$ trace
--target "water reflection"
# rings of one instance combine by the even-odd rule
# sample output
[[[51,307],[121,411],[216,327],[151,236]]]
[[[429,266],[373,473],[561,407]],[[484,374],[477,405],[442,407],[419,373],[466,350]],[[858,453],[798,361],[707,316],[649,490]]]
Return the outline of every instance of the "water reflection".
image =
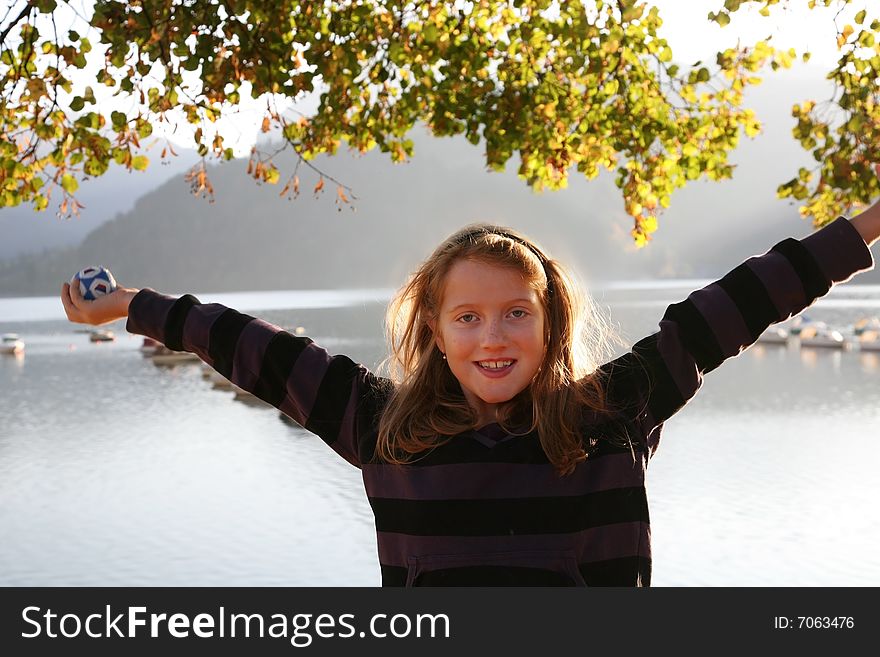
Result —
[[[197,362],[158,366],[140,354],[141,339],[116,326],[117,342],[90,345],[87,334],[73,333],[66,321],[22,324],[9,329],[28,337],[26,358],[0,358],[0,577],[0,585],[379,585],[375,528],[358,472],[315,437],[265,404],[236,403],[232,388],[205,376]],[[871,458],[880,429],[878,400],[880,353],[810,349],[758,344],[705,377],[702,392],[665,426],[660,448],[649,469],[655,585],[878,585],[880,563],[860,556],[872,553],[880,535],[875,505],[880,489]],[[383,303],[318,309],[273,310],[254,314],[283,327],[305,326],[315,342],[373,368],[384,355],[381,328]],[[657,326],[655,310],[614,309],[627,334],[636,340]]]
[[[880,354],[873,352],[863,352],[859,354],[860,360],[864,370],[870,372],[876,372],[880,366]]]

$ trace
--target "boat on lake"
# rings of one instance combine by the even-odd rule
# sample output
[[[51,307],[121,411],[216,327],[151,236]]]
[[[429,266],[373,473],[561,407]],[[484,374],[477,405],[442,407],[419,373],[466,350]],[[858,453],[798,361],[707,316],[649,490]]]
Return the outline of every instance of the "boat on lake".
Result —
[[[5,354],[16,354],[23,353],[25,346],[24,342],[20,338],[18,334],[12,333],[4,334],[0,338],[0,353]]]
[[[144,337],[142,345],[139,349],[141,353],[145,356],[152,356],[156,351],[158,347],[162,346],[162,343],[149,337]]]
[[[773,344],[787,344],[789,339],[789,331],[784,328],[776,326],[771,326],[761,334],[757,341],[758,343]]]
[[[846,347],[846,340],[841,332],[828,326],[823,322],[813,322],[801,328],[798,337],[801,347],[820,348],[838,348],[842,349]]]
[[[862,351],[880,351],[880,320],[875,316],[870,318],[864,318],[855,323],[853,327],[853,343]]]
[[[112,342],[116,339],[113,331],[104,329],[95,329],[90,331],[89,336],[90,341],[94,343],[103,342]]]
[[[239,401],[250,405],[261,406],[270,406],[268,403],[249,392],[233,384],[230,384],[235,393],[234,398],[235,401]]]
[[[200,360],[196,354],[184,351],[175,351],[168,348],[164,345],[160,344],[155,349],[151,357],[154,364],[159,365],[172,365],[188,363],[194,363]]]

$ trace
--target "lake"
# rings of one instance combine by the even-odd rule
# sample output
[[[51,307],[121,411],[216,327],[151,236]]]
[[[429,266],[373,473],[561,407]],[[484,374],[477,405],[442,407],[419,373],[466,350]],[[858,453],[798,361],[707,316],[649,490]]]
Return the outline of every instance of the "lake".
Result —
[[[115,343],[91,343],[82,328],[66,321],[57,297],[0,300],[0,332],[18,332],[27,344],[24,356],[0,356],[0,585],[177,586],[379,586],[380,580],[374,523],[358,471],[312,435],[281,420],[277,409],[235,401],[232,392],[215,389],[202,377],[200,364],[158,367],[138,351],[142,338],[125,333],[122,321],[110,326],[118,334]],[[880,494],[874,451],[880,434],[880,352],[810,349],[758,344],[709,375],[696,399],[666,424],[661,445],[648,470],[655,586],[880,586],[880,516],[875,507]],[[382,321],[389,290],[341,290],[202,294],[201,301],[224,303],[290,329],[297,327],[332,352],[344,353],[372,368],[384,355]],[[705,282],[618,282],[596,293],[630,343],[654,330],[665,308]],[[880,314],[880,287],[843,285],[806,312],[811,317],[844,327],[863,316]]]

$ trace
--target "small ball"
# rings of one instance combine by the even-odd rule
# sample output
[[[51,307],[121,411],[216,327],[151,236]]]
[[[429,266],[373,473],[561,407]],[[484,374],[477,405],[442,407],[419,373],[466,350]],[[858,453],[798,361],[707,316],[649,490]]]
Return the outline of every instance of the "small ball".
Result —
[[[71,285],[79,284],[79,289],[83,298],[86,300],[93,301],[99,297],[110,293],[117,289],[117,284],[111,272],[107,269],[101,266],[90,266],[84,268],[72,277],[70,281]]]

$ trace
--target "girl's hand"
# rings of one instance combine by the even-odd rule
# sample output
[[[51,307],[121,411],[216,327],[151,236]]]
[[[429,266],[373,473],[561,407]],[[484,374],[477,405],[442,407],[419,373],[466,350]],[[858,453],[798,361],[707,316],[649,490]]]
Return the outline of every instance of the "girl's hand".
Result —
[[[61,292],[61,300],[68,319],[73,322],[95,325],[106,324],[127,317],[129,304],[139,289],[118,288],[112,293],[98,297],[94,302],[83,299],[78,285],[72,286],[68,283],[64,283]]]

